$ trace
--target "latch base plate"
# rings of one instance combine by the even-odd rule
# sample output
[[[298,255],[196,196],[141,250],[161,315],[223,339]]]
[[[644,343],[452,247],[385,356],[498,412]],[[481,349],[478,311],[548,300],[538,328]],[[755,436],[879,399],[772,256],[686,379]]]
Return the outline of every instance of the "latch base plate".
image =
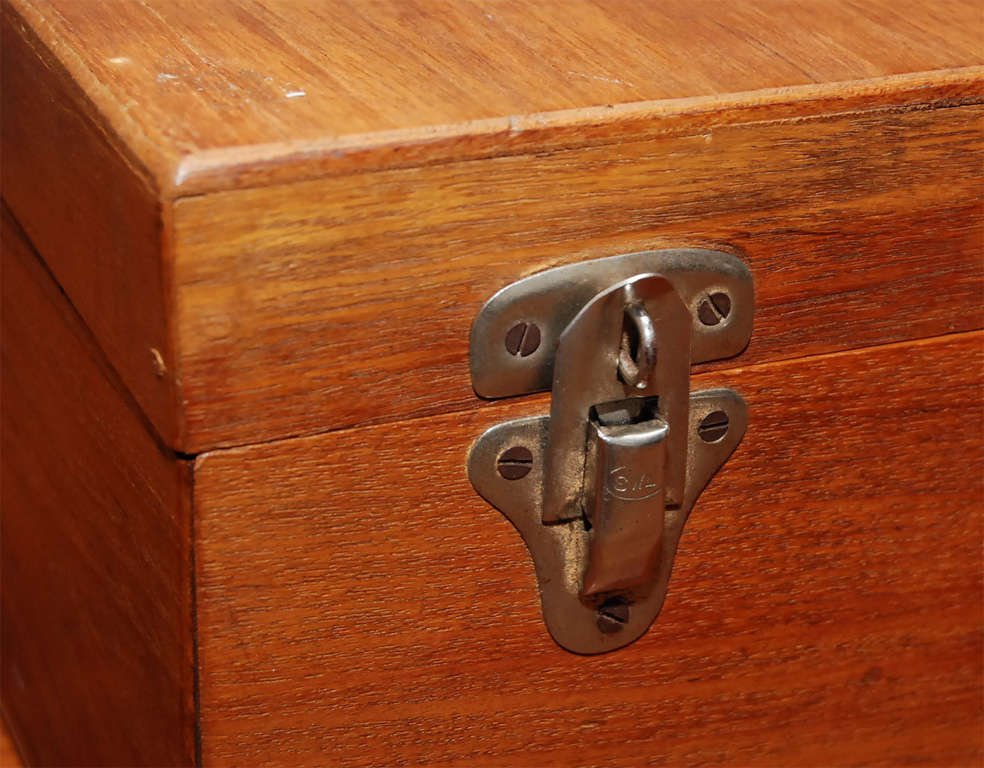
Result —
[[[666,596],[674,558],[687,516],[704,487],[741,441],[747,426],[747,407],[743,399],[730,389],[713,389],[690,394],[688,458],[684,500],[680,506],[667,508],[658,571],[650,593],[618,611],[608,611],[603,603],[593,605],[582,600],[580,594],[590,546],[590,532],[581,519],[544,526],[541,519],[544,456],[549,426],[549,416],[519,419],[494,426],[484,433],[473,446],[468,459],[468,475],[477,492],[506,516],[518,530],[534,560],[544,619],[550,634],[559,645],[578,654],[596,654],[611,651],[631,643],[645,633],[658,614]],[[517,479],[507,479],[497,470],[499,458],[516,446],[527,449],[532,457],[530,472]],[[710,443],[701,438],[700,427],[708,416],[719,413],[726,417],[726,431]]]

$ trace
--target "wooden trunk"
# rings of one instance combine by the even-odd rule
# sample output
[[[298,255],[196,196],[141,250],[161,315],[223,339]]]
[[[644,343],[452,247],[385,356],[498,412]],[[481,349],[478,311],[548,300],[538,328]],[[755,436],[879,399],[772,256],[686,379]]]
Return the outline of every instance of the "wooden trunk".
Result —
[[[3,0],[2,664],[2,712],[28,765],[828,765],[978,764],[984,756],[984,435],[983,17],[975,2],[854,2],[412,2]],[[746,437],[698,501],[681,541],[663,611],[643,638],[613,653],[582,657],[558,647],[544,627],[531,556],[509,522],[474,491],[465,472],[469,446],[491,425],[549,411],[549,393],[492,401],[476,396],[469,373],[469,327],[485,301],[504,286],[545,269],[635,251],[688,246],[738,254],[755,278],[756,309],[752,341],[740,356],[694,366],[692,387],[733,387],[750,407]]]

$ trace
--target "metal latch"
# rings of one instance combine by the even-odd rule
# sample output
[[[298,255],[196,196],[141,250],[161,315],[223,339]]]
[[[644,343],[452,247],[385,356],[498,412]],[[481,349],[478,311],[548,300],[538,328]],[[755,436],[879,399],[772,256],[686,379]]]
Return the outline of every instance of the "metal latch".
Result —
[[[645,632],[662,607],[677,545],[691,507],[712,476],[736,448],[747,427],[747,408],[739,395],[728,388],[689,392],[690,364],[737,355],[747,346],[752,331],[754,296],[751,275],[740,259],[727,253],[701,249],[676,249],[628,254],[552,269],[521,280],[494,294],[473,323],[470,345],[471,375],[476,394],[490,399],[551,389],[551,414],[513,420],[490,429],[473,444],[468,461],[469,477],[476,491],[508,517],[520,532],[534,560],[545,621],[556,642],[571,651],[588,654],[609,651],[632,642]]]

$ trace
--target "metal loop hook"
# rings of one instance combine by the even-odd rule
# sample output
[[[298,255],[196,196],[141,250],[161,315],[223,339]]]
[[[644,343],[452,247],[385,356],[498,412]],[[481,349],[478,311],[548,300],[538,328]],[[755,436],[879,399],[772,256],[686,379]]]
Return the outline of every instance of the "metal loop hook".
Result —
[[[642,303],[630,303],[625,306],[625,318],[618,358],[618,369],[621,379],[629,386],[638,389],[647,389],[649,376],[655,367],[657,355],[654,322]]]

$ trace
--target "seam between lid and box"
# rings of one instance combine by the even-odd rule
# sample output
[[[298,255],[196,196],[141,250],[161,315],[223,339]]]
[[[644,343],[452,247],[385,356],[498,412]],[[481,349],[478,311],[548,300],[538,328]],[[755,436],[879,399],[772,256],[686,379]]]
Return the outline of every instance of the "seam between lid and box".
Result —
[[[356,425],[344,425],[317,431],[282,436],[206,449],[184,456],[194,462],[195,472],[211,457],[240,453],[257,448],[273,450],[282,445],[305,441],[316,441],[326,436],[356,432],[361,429],[377,429],[390,424],[421,424],[423,429],[428,422],[438,416],[444,418],[455,416],[482,421],[481,412],[513,409],[518,416],[534,415],[548,411],[551,398],[550,392],[539,392],[528,395],[498,400],[483,400],[478,407],[409,416],[367,421]],[[984,316],[981,324],[973,329],[871,345],[768,361],[747,365],[740,365],[740,358],[734,358],[735,365],[694,374],[692,382],[702,388],[713,387],[715,377],[724,377],[838,358],[862,358],[869,352],[902,348],[918,348],[937,343],[945,344],[978,337],[984,340]]]

